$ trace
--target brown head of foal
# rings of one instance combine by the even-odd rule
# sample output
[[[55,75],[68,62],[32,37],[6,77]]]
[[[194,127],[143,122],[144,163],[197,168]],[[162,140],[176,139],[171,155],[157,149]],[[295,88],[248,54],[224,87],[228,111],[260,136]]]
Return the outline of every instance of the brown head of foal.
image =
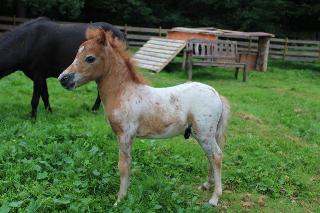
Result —
[[[87,41],[81,44],[73,62],[58,78],[62,86],[67,89],[71,90],[93,80],[98,82],[102,79],[111,78],[116,75],[121,77],[123,81],[132,81],[139,84],[145,83],[144,82],[143,78],[138,74],[132,61],[127,51],[126,44],[114,37],[110,31],[106,32],[100,28],[87,28],[86,35]]]

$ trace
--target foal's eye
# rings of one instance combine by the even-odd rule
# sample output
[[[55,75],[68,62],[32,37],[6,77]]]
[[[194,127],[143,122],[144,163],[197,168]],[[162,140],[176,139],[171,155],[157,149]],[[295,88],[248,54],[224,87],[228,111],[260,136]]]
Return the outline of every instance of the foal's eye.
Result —
[[[85,62],[89,63],[90,64],[94,62],[96,58],[92,56],[88,56],[85,58]]]

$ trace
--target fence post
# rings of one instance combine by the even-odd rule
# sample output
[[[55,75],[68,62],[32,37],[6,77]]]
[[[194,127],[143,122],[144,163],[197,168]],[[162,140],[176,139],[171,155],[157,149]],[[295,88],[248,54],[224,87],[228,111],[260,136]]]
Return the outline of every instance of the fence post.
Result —
[[[251,36],[250,38],[249,36],[250,41],[249,39],[249,52],[251,52],[252,40]]]
[[[285,60],[286,54],[287,56],[288,46],[288,37],[286,37],[285,40],[284,49],[283,56],[283,60]]]
[[[319,56],[318,60],[320,61],[320,42],[318,44],[319,50],[318,54],[319,52]]]
[[[127,37],[127,24],[125,24],[124,28],[124,32]]]
[[[13,25],[16,25],[16,16],[14,14],[13,19]]]
[[[162,29],[160,25],[159,30],[159,37],[163,36],[162,35],[161,30]]]

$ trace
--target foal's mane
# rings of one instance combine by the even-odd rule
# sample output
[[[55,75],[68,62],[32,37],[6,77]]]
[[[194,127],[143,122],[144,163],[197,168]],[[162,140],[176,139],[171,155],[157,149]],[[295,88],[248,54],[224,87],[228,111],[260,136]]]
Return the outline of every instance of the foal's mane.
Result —
[[[129,75],[134,82],[140,84],[146,84],[146,82],[144,79],[137,71],[135,64],[131,58],[131,57],[127,49],[127,44],[124,42],[113,36],[112,32],[111,31],[107,31],[107,32],[100,28],[96,28],[89,27],[87,30],[86,35],[87,39],[96,39],[97,42],[106,46],[110,46],[123,60],[125,64],[128,69]]]

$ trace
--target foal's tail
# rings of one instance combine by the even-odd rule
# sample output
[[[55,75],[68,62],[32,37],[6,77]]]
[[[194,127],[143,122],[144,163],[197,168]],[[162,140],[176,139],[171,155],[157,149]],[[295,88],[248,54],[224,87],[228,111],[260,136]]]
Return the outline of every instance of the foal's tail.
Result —
[[[220,96],[220,97],[222,104],[222,111],[221,116],[219,120],[215,137],[216,137],[216,140],[222,150],[224,144],[226,140],[225,132],[227,127],[229,118],[230,116],[230,106],[228,101],[224,96]]]

